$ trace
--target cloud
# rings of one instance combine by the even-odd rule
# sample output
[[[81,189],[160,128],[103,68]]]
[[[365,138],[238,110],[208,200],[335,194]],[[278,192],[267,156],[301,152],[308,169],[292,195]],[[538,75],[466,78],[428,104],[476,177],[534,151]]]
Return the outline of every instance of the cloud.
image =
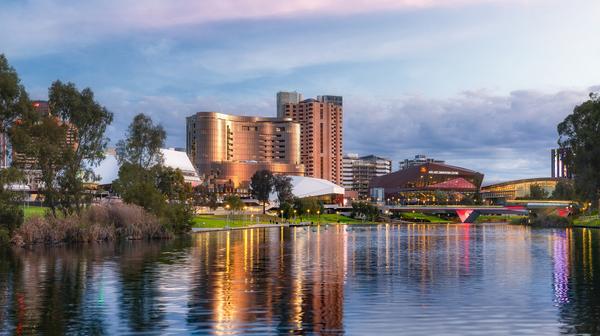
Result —
[[[574,106],[587,98],[591,88],[584,90],[568,90],[551,93],[544,93],[526,90],[512,92],[508,95],[498,95],[484,91],[471,91],[446,99],[435,99],[419,96],[407,96],[397,99],[375,101],[352,97],[345,97],[345,150],[365,154],[376,154],[389,157],[396,161],[419,154],[424,154],[445,160],[451,164],[462,165],[485,173],[488,181],[516,178],[548,176],[550,172],[550,149],[556,147],[557,136],[556,125],[573,110]]]
[[[354,96],[344,96],[344,151],[363,155],[372,154],[389,157],[397,168],[397,161],[420,154],[446,160],[450,164],[463,166],[485,173],[487,183],[510,179],[549,176],[550,172],[550,149],[556,147],[557,136],[556,125],[572,112],[574,106],[587,99],[588,93],[599,87],[576,90],[565,90],[549,93],[528,90],[514,91],[507,95],[495,94],[484,90],[464,92],[454,97],[443,99],[420,96],[405,96],[397,98],[366,99]],[[108,108],[115,113],[115,121],[108,131],[113,143],[122,138],[126,128],[135,114],[144,112],[164,126],[168,134],[167,146],[185,147],[185,117],[199,111],[218,111],[241,115],[275,116],[274,98],[259,98],[243,103],[225,100],[221,97],[201,96],[185,99],[169,96],[140,96],[117,89],[98,93],[98,100],[109,102]]]
[[[208,1],[190,0],[160,0],[144,1],[142,5],[138,0],[102,0],[82,1],[60,0],[30,0],[28,1],[10,1],[3,3],[0,13],[0,39],[5,52],[17,55],[28,55],[57,52],[66,46],[83,46],[95,43],[99,39],[108,39],[133,33],[150,32],[178,27],[194,26],[224,21],[296,18],[298,17],[341,16],[376,12],[397,11],[430,8],[448,8],[486,3],[506,3],[507,0],[297,0],[291,1],[269,0],[212,0]],[[517,0],[508,0],[511,3],[522,3]]]

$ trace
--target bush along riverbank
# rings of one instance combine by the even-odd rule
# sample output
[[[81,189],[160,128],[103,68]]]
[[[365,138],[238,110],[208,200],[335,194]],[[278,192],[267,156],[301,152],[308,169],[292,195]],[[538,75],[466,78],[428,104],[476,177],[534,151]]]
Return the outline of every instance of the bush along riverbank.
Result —
[[[167,224],[168,218],[161,219],[137,205],[123,204],[115,204],[111,205],[95,205],[83,210],[80,215],[74,215],[66,217],[36,216],[26,219],[24,223],[12,233],[11,242],[18,246],[26,246],[38,244],[55,244],[81,242],[91,242],[112,241],[122,239],[131,239],[135,240],[146,239],[167,239],[174,236],[174,232]]]

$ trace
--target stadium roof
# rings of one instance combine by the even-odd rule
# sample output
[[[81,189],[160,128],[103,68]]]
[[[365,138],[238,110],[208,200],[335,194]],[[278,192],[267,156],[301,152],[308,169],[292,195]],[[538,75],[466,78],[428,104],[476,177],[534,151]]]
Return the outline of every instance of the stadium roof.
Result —
[[[200,182],[200,179],[193,165],[185,152],[177,151],[173,149],[161,149],[161,153],[163,154],[163,162],[164,166],[181,170],[185,180],[190,183],[194,184]],[[115,155],[111,153],[107,153],[105,159],[100,164],[100,165],[94,168],[94,173],[100,177],[99,185],[113,184],[111,183],[118,178],[119,165]]]
[[[292,190],[293,195],[299,198],[314,197],[336,194],[337,195],[344,195],[344,188],[337,185],[329,181],[317,178],[301,176],[288,176],[291,178]],[[277,194],[273,192],[269,198],[273,201],[277,200]]]

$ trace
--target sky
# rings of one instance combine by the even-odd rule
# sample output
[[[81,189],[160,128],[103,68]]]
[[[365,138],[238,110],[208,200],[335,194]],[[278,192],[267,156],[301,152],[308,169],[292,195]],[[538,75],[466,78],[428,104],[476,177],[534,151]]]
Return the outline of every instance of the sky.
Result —
[[[363,155],[374,154],[392,159],[396,169],[400,160],[422,154],[485,173],[487,183],[511,179],[550,176],[550,149],[557,145],[556,125],[592,92],[600,90],[600,43],[596,43],[600,29],[600,2],[596,0],[263,0],[96,0],[76,1],[56,0],[0,0],[0,53],[4,53],[17,71],[33,99],[47,99],[47,89],[55,79],[74,82],[79,88],[91,87],[98,101],[116,115],[107,135],[113,144],[122,138],[134,115],[144,112],[166,128],[168,147],[185,147],[185,117],[199,111],[219,111],[232,114],[274,116],[276,91],[300,91],[307,97],[328,94],[344,96],[344,152]]]

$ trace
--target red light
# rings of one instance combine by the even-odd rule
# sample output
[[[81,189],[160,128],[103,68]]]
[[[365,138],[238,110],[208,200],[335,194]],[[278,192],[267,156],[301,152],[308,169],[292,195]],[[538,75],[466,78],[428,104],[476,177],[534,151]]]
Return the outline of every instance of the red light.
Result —
[[[39,107],[40,105],[40,103],[37,103],[37,102],[32,105],[35,107]]]

